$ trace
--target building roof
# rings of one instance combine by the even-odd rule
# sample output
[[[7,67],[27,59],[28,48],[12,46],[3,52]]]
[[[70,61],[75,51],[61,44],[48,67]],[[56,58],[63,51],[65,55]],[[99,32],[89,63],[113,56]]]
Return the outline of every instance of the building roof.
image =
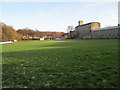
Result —
[[[98,22],[92,22],[88,23],[81,25],[75,27],[75,28],[80,27],[87,25],[94,23],[100,23]]]
[[[97,29],[91,30],[93,31],[97,31],[104,30],[115,29],[116,27],[116,29],[120,28],[120,26],[111,26],[113,27],[108,27]]]

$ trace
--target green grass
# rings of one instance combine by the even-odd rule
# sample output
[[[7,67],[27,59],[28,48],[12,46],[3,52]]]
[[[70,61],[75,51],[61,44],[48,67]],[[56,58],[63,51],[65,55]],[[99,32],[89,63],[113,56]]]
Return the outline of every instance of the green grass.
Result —
[[[31,87],[40,88],[117,88],[118,86],[118,40],[116,39],[99,39],[87,40],[77,39],[75,40],[67,40],[37,41],[23,41],[15,43],[2,45],[3,49],[3,88],[33,88]]]

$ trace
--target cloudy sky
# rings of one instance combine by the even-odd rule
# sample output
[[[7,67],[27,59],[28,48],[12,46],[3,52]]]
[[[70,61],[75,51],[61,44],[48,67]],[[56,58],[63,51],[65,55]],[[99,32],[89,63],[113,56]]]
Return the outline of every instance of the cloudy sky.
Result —
[[[118,2],[9,2],[5,1],[7,2],[0,2],[0,21],[12,26],[16,29],[25,28],[27,27],[34,30],[36,29],[42,31],[61,31],[66,32],[67,26],[71,25],[75,26],[74,27],[78,25],[78,21],[83,19],[84,23],[95,22],[99,22],[101,23],[101,27],[110,26],[116,26],[118,23]]]

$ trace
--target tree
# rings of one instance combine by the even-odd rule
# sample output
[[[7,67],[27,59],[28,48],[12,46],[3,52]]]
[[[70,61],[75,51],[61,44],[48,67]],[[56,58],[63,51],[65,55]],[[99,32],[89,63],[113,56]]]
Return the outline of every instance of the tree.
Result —
[[[67,33],[69,33],[69,32],[74,30],[74,26],[68,26],[67,29]]]
[[[2,28],[2,41],[11,41],[15,39],[18,39],[18,36],[20,36],[15,30],[15,29],[10,26],[7,25],[2,23],[2,25],[0,22],[0,24]],[[20,40],[20,37],[19,38]]]

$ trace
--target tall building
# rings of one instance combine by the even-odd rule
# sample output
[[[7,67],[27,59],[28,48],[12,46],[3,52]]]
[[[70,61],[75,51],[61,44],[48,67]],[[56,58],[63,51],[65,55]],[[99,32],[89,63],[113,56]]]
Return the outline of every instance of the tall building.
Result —
[[[73,38],[120,38],[120,36],[118,32],[120,31],[120,26],[116,26],[104,28],[100,28],[100,23],[98,22],[92,22],[85,24],[83,24],[83,21],[78,21],[78,26],[75,27],[75,30],[70,32],[70,37]]]
[[[85,24],[83,24],[83,21],[78,21],[79,25],[75,27],[76,38],[80,38],[91,37],[91,31],[95,29],[99,29],[100,27],[100,23],[98,22],[92,22]]]

